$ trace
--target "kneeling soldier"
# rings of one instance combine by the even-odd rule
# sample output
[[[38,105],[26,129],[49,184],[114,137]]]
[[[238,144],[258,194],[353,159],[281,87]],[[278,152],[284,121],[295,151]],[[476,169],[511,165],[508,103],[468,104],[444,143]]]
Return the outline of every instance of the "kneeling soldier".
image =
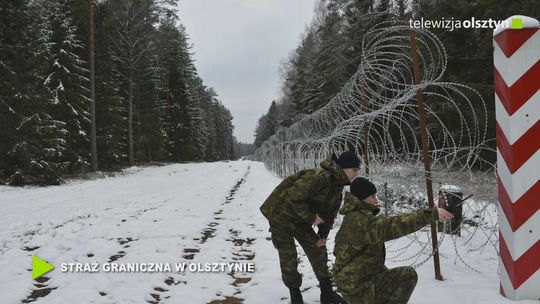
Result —
[[[443,209],[435,208],[418,210],[405,215],[392,217],[376,217],[380,210],[376,207],[377,201],[375,185],[366,179],[358,177],[351,184],[351,193],[346,193],[344,203],[340,213],[344,215],[342,224],[336,236],[334,252],[336,259],[333,272],[337,288],[349,304],[356,304],[360,303],[369,304],[385,303],[398,304],[407,303],[417,283],[417,272],[411,267],[401,267],[390,269],[384,266],[386,253],[384,242],[401,237],[416,231],[436,220],[444,221],[453,218],[452,214]]]

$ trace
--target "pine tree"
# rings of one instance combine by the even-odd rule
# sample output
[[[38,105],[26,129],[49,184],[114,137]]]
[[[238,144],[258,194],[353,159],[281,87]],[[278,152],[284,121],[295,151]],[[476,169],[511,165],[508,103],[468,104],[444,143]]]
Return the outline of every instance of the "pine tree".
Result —
[[[233,129],[232,120],[233,118],[229,110],[219,101],[214,102],[214,114],[215,128],[214,132],[216,133],[215,148],[217,152],[217,160],[221,160],[232,159],[233,155],[234,140],[233,135]]]
[[[25,1],[21,0],[16,1],[2,1],[0,5],[0,12],[2,16],[0,20],[0,121],[0,182],[5,182],[12,172],[11,165],[7,156],[8,152],[17,140],[14,127],[20,119],[20,115],[17,110],[17,101],[21,99],[21,92],[17,90],[20,86],[18,83],[22,75],[18,74],[22,72],[21,68],[23,64],[28,67],[29,64],[21,52],[29,43],[29,39],[28,35],[25,31],[27,22],[30,22]]]
[[[16,1],[7,7],[7,19],[1,18],[11,23],[2,23],[2,44],[1,48],[2,58],[2,70],[8,73],[2,76],[6,86],[10,87],[7,91],[2,90],[1,117],[10,123],[2,149],[2,181],[9,184],[18,185],[30,183],[35,184],[57,184],[60,180],[60,175],[67,165],[63,158],[66,147],[66,134],[65,123],[54,119],[51,115],[54,111],[55,100],[52,93],[44,83],[48,63],[51,57],[51,49],[50,40],[52,36],[49,21],[43,17],[43,12],[39,2],[35,2],[30,5],[25,1]]]
[[[278,107],[276,101],[273,101],[270,107],[266,116],[267,118],[267,132],[269,136],[274,135],[277,131],[279,127],[278,116]]]
[[[315,55],[315,32],[316,28],[312,26],[308,31],[299,48],[297,47],[290,78],[286,79],[291,82],[290,86],[292,103],[296,114],[291,118],[296,122],[298,119],[297,115],[310,113],[314,110],[308,107],[310,98],[308,94],[308,78],[314,73]]]
[[[263,115],[259,120],[255,130],[255,138],[254,143],[257,149],[258,148],[262,145],[262,143],[265,141],[271,136],[268,125],[269,125],[267,115]]]
[[[278,115],[279,117],[278,108],[278,104],[274,100],[266,114],[261,117],[258,122],[255,132],[255,141],[254,143],[257,148],[265,141],[271,136],[275,134],[279,127]]]
[[[192,160],[200,161],[205,159],[206,151],[209,142],[208,137],[209,131],[206,123],[207,113],[204,112],[204,100],[206,97],[206,89],[203,84],[201,79],[199,77],[195,77],[189,86],[188,95],[188,100],[190,100],[190,105],[189,110],[191,121],[191,133],[190,131],[191,138],[190,142],[192,142],[191,149]]]
[[[216,142],[219,135],[214,131],[218,129],[217,125],[217,121],[214,119],[216,115],[215,112],[215,105],[218,101],[216,92],[213,88],[209,87],[205,89],[205,92],[202,105],[204,111],[205,119],[205,123],[207,131],[207,146],[205,150],[205,161],[215,161],[219,159],[218,155],[218,151],[219,147],[217,147]]]
[[[148,54],[151,45],[150,41],[154,33],[153,26],[157,21],[157,10],[153,0],[117,0],[111,2],[111,12],[115,21],[115,30],[111,35],[111,41],[114,47],[115,71],[121,76],[124,81],[124,95],[127,101],[128,127],[128,157],[130,165],[133,165],[135,161],[134,148],[134,104],[135,94],[134,90],[137,82],[142,63]]]
[[[345,62],[343,54],[344,41],[341,33],[342,24],[338,6],[329,3],[321,13],[321,23],[318,28],[315,37],[315,51],[313,69],[306,79],[306,88],[304,91],[304,98],[307,102],[307,112],[311,113],[324,106],[337,94],[348,79],[345,70]]]
[[[116,73],[114,67],[114,48],[111,41],[111,37],[110,33],[115,29],[113,17],[109,2],[97,3],[95,10],[95,57],[96,79],[96,111],[98,151],[99,162],[101,168],[110,169],[117,169],[122,167],[128,160],[127,153],[127,118],[126,101],[122,94],[122,82],[121,76]]]
[[[164,145],[166,138],[162,130],[162,111],[165,105],[165,88],[164,84],[165,78],[165,73],[159,62],[159,59],[156,53],[154,42],[152,42],[152,54],[149,59],[143,61],[140,71],[140,78],[137,82],[136,90],[135,94],[136,115],[135,119],[136,123],[135,134],[135,148],[137,159],[142,162],[162,160],[164,156]]]
[[[342,17],[343,19],[343,33],[344,41],[343,54],[346,63],[345,70],[346,70],[345,74],[351,76],[356,72],[360,64],[362,52],[362,41],[365,34],[369,30],[373,28],[379,21],[373,14],[374,8],[374,1],[372,0],[355,1],[347,0],[341,0],[339,6],[344,13]]]
[[[65,123],[65,128],[68,132],[66,136],[66,144],[67,148],[64,153],[65,161],[69,162],[69,172],[75,172],[84,170],[90,166],[89,141],[87,130],[89,130],[88,96],[89,92],[88,88],[89,82],[88,76],[87,63],[76,54],[82,47],[80,42],[76,36],[76,28],[72,23],[72,18],[68,9],[67,0],[61,0],[56,2],[42,1],[43,15],[50,25],[51,34],[50,41],[50,55],[47,74],[44,84],[48,86],[53,93],[55,106],[54,111],[55,119]]]
[[[159,59],[165,72],[166,86],[165,92],[166,96],[166,105],[165,114],[163,118],[163,125],[168,139],[165,146],[169,158],[175,161],[184,161],[190,159],[190,153],[191,137],[190,133],[191,127],[191,118],[189,94],[189,85],[195,75],[194,66],[191,59],[185,31],[183,26],[176,27],[176,17],[172,15],[168,15],[161,22],[158,32],[158,38]]]

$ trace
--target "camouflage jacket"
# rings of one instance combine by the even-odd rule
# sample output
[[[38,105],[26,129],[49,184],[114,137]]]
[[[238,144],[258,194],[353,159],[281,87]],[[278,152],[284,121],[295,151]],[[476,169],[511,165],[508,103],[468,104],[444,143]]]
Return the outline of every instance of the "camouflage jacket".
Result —
[[[369,276],[387,269],[384,264],[386,255],[384,242],[404,236],[414,232],[429,224],[431,220],[437,220],[438,213],[436,208],[418,210],[405,215],[392,217],[376,217],[380,210],[375,206],[363,202],[350,193],[346,193],[344,203],[340,213],[345,215],[335,241],[334,254],[336,258],[333,270],[334,278],[339,291],[345,294],[356,294],[361,283],[366,280]]]
[[[315,214],[318,213],[325,222],[319,226],[319,237],[326,238],[329,232],[332,227],[340,207],[342,199],[342,192],[344,185],[349,184],[349,180],[340,167],[329,157],[320,164],[321,168],[308,169],[300,171],[284,179],[273,191],[260,208],[261,212],[269,221],[271,230],[278,229],[282,231],[291,232],[295,230],[299,225],[311,225],[315,220]]]

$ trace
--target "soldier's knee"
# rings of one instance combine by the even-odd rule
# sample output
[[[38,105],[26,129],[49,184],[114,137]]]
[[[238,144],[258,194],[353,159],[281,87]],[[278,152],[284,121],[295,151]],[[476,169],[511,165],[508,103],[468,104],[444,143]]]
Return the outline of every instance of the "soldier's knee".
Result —
[[[414,268],[410,267],[406,267],[406,272],[408,279],[412,286],[416,286],[418,280],[418,276],[417,273]]]
[[[295,252],[290,251],[286,250],[279,250],[279,259],[281,264],[284,265],[289,265],[293,267],[296,267],[298,259],[297,253]]]

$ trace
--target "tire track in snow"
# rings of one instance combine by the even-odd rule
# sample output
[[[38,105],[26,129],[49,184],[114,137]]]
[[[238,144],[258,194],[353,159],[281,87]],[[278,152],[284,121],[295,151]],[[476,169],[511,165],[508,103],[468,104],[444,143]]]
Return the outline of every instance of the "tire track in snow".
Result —
[[[109,263],[113,262],[127,255],[126,249],[130,247],[130,242],[138,241],[138,239],[134,239],[130,237],[124,238],[117,238],[116,240],[120,246],[122,244],[123,249],[110,256],[108,262]],[[167,200],[166,200],[157,206],[149,208],[144,208],[138,210],[133,214],[128,217],[133,220],[138,220],[140,216],[150,211],[158,209],[162,207],[166,204]],[[124,217],[121,221],[121,223],[117,223],[116,226],[119,227],[127,221]],[[112,208],[108,208],[104,210],[109,210]]]
[[[249,231],[255,229],[256,225],[253,223],[245,223],[243,218],[234,218],[230,217],[228,223],[229,230],[228,228],[229,235],[226,240],[230,242],[230,250],[232,257],[232,261],[236,263],[245,263],[252,262],[255,258],[255,253],[251,246],[256,243],[257,237],[249,237],[244,234],[243,231]],[[242,296],[242,287],[251,282],[252,280],[252,274],[249,272],[244,273],[236,272],[234,270],[227,273],[234,281],[230,285],[234,286],[234,292],[231,294],[225,294],[219,293],[215,295],[226,298],[222,300],[214,300],[208,303],[211,304],[242,304],[246,300]],[[244,196],[249,196],[249,194],[244,194]],[[221,258],[226,259],[223,255]],[[238,205],[241,206],[242,202]]]
[[[255,252],[250,248],[256,239],[254,238],[243,238],[239,235],[242,233],[238,230],[230,228],[229,230],[230,236],[228,239],[233,245],[232,252],[234,262],[243,262],[252,261],[255,257]],[[248,283],[252,280],[251,276],[241,275],[233,271],[226,273],[235,280],[232,284],[235,288],[235,292],[230,296],[225,296],[225,300],[214,300],[208,304],[241,304],[245,300],[237,296],[242,294],[240,287]],[[255,227],[251,223],[250,226]]]
[[[246,180],[250,172],[250,166],[248,165],[246,172],[242,178],[238,180],[231,190],[229,192],[224,202],[220,204],[221,208],[213,213],[214,217],[212,221],[202,230],[200,236],[192,239],[199,244],[196,246],[184,248],[182,253],[182,257],[187,260],[193,260],[201,250],[201,249],[208,241],[216,236],[217,227],[226,219],[221,216],[226,206],[232,202],[235,198],[236,193],[240,187]],[[153,300],[147,300],[147,303],[154,304],[159,304],[162,299],[167,299],[171,296],[167,296],[166,292],[170,289],[166,289],[159,287],[154,288],[155,293],[151,293],[150,296]],[[171,287],[181,284],[187,284],[187,281],[176,279],[170,275],[164,282],[167,286]],[[241,302],[234,302],[236,298],[228,300],[230,302],[222,302],[231,304],[238,303],[243,303]],[[213,303],[223,303],[214,301]],[[236,299],[241,301],[241,299]]]

